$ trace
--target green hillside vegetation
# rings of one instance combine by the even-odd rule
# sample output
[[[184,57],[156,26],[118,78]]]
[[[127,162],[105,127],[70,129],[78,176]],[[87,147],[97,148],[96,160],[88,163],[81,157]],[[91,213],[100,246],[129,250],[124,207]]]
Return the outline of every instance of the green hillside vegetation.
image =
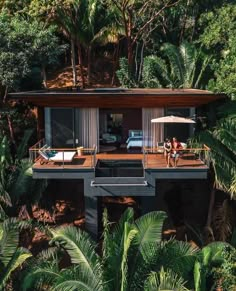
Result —
[[[147,1],[141,0],[1,0],[0,5],[0,290],[116,290],[124,291],[149,290],[193,290],[197,291],[218,290],[235,290],[236,274],[236,79],[236,2],[228,0],[151,0]],[[117,224],[111,223],[105,209],[103,216],[103,234],[97,245],[83,229],[83,216],[79,217],[79,228],[71,225],[58,226],[50,202],[45,197],[46,182],[32,179],[32,166],[27,157],[28,146],[36,142],[36,116],[30,104],[9,103],[7,97],[10,92],[66,87],[92,88],[97,87],[120,87],[129,88],[187,88],[204,89],[226,94],[227,98],[224,104],[214,103],[209,110],[216,112],[216,120],[211,123],[207,109],[199,130],[191,143],[196,144],[207,144],[211,149],[209,154],[212,187],[207,220],[204,230],[194,226],[189,226],[194,239],[190,242],[167,237],[161,231],[167,215],[163,212],[152,212],[136,219],[133,209],[128,208]],[[59,200],[57,214],[63,211]]]

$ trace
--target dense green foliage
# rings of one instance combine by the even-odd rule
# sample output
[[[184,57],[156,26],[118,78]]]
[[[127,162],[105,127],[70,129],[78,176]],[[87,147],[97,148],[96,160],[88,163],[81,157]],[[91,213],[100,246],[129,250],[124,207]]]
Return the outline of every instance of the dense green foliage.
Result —
[[[13,271],[22,265],[24,261],[31,257],[31,253],[26,249],[19,246],[19,225],[16,220],[12,219],[8,220],[3,221],[5,222],[0,222],[0,290],[7,290],[7,283]]]
[[[236,90],[236,45],[235,31],[236,29],[236,4],[230,4],[222,7],[213,12],[210,12],[202,16],[202,24],[205,28],[204,32],[201,36],[199,40],[211,53],[214,53],[215,57],[213,64],[215,79],[211,81],[210,88],[216,91],[220,92],[224,92],[231,96],[231,97],[235,98]]]
[[[24,19],[19,16],[11,17],[5,13],[1,13],[0,16],[0,87],[6,90],[19,88],[23,79],[31,74],[33,69],[37,66],[41,69],[45,70],[47,65],[55,63],[57,61],[57,57],[62,53],[65,47],[60,45],[58,37],[55,34],[55,27],[46,28],[44,23],[33,20],[30,22]],[[41,86],[40,81],[38,86]],[[38,77],[40,80],[40,75]]]
[[[212,243],[202,249],[197,248],[186,242],[180,242],[175,240],[163,241],[161,237],[162,226],[167,214],[163,212],[151,212],[134,221],[134,212],[128,208],[112,231],[105,211],[104,216],[103,246],[101,255],[97,254],[95,244],[86,233],[73,227],[61,227],[51,230],[50,249],[39,254],[36,258],[28,259],[28,267],[23,278],[23,290],[43,290],[47,287],[47,290],[111,290],[176,290],[180,291],[189,290],[203,291],[217,285],[220,272],[224,272],[233,279],[227,283],[228,289],[233,286],[234,273],[230,272],[235,251],[233,247],[225,243]],[[67,268],[60,268],[65,252],[70,258],[70,263]],[[230,270],[224,266],[231,266]],[[224,284],[224,278],[220,284]]]
[[[14,149],[10,147],[10,144],[6,136],[0,139],[0,221],[9,216],[17,216],[19,213],[22,207],[26,207],[26,211],[28,211],[29,217],[31,214],[31,204],[38,200],[41,194],[47,183],[46,180],[34,180],[32,177],[32,163],[26,158],[26,154],[28,149],[28,143],[30,136],[31,138],[32,131],[28,130],[25,133],[20,143]]]
[[[186,42],[184,42],[178,47],[168,43],[164,44],[161,48],[161,57],[153,56],[155,55],[145,57],[143,61],[143,65],[138,74],[133,75],[128,66],[128,61],[125,59],[120,59],[120,68],[117,72],[117,75],[120,81],[123,86],[133,87],[158,88],[204,88],[207,83],[207,78],[203,78],[209,65],[211,58],[202,52],[202,50],[197,50],[194,45]]]
[[[226,93],[232,100],[220,108],[216,107],[210,110],[218,112],[213,123],[202,125],[196,141],[211,148],[208,156],[214,175],[212,196],[214,205],[215,189],[223,191],[231,198],[236,199],[236,110],[235,106],[236,92],[236,1],[218,0],[145,1],[141,0],[23,0],[19,1],[3,0],[0,4],[0,183],[0,290],[5,290],[13,272],[27,259],[28,264],[21,282],[23,290],[136,290],[213,290],[221,287],[225,290],[233,290],[236,277],[236,259],[235,248],[226,243],[214,242],[200,249],[192,247],[189,243],[174,240],[162,241],[161,233],[163,222],[166,216],[165,212],[152,212],[136,220],[131,209],[127,210],[117,225],[111,227],[105,212],[104,221],[103,246],[98,253],[95,242],[84,232],[73,227],[61,227],[50,230],[50,248],[31,258],[30,252],[20,246],[18,224],[7,217],[17,216],[23,206],[32,216],[32,203],[37,202],[46,183],[32,178],[31,163],[26,159],[29,139],[34,140],[35,119],[29,105],[22,104],[6,105],[6,95],[10,91],[47,88],[47,75],[55,72],[55,69],[71,65],[73,74],[72,85],[85,87],[101,80],[100,72],[107,68],[109,83],[125,87],[166,88],[201,88]],[[212,232],[213,209],[209,208],[207,227]],[[103,63],[109,64],[108,69]],[[231,227],[228,232],[231,236]],[[70,258],[69,262],[64,258]]]

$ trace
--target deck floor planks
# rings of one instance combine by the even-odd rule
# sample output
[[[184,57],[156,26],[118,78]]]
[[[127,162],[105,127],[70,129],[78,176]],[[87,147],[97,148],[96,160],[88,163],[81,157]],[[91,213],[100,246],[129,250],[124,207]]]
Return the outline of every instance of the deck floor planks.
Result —
[[[55,168],[61,169],[65,168],[66,169],[86,169],[93,168],[92,163],[93,157],[89,155],[85,155],[81,156],[75,156],[72,162],[63,164],[62,162],[52,162],[50,161],[41,165],[38,160],[33,166],[34,169],[57,169]],[[96,155],[96,159],[125,160],[143,160],[143,154],[132,154],[126,153],[124,154],[100,153]],[[207,166],[200,160],[195,159],[193,155],[188,154],[179,158],[178,164],[178,168],[207,168]],[[166,168],[165,158],[163,154],[148,154],[146,158],[146,168],[155,169]],[[169,169],[173,169],[171,166]]]

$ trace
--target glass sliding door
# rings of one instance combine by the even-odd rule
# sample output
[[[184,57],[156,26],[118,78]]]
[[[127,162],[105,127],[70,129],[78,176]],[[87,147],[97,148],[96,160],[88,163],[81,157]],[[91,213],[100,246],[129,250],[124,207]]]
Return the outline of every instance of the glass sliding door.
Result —
[[[159,123],[151,123],[152,119],[164,116],[164,108],[143,108],[142,111],[142,120],[143,140],[143,146],[152,148],[156,147],[158,142],[163,142],[164,140],[164,125]]]
[[[54,147],[60,147],[67,148],[74,147],[74,118],[73,109],[71,108],[51,108],[51,139],[51,146]]]

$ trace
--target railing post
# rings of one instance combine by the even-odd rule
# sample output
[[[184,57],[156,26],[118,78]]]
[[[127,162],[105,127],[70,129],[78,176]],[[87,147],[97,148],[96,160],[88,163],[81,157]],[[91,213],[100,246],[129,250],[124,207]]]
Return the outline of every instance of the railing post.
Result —
[[[64,149],[63,151],[63,170],[64,168]]]

